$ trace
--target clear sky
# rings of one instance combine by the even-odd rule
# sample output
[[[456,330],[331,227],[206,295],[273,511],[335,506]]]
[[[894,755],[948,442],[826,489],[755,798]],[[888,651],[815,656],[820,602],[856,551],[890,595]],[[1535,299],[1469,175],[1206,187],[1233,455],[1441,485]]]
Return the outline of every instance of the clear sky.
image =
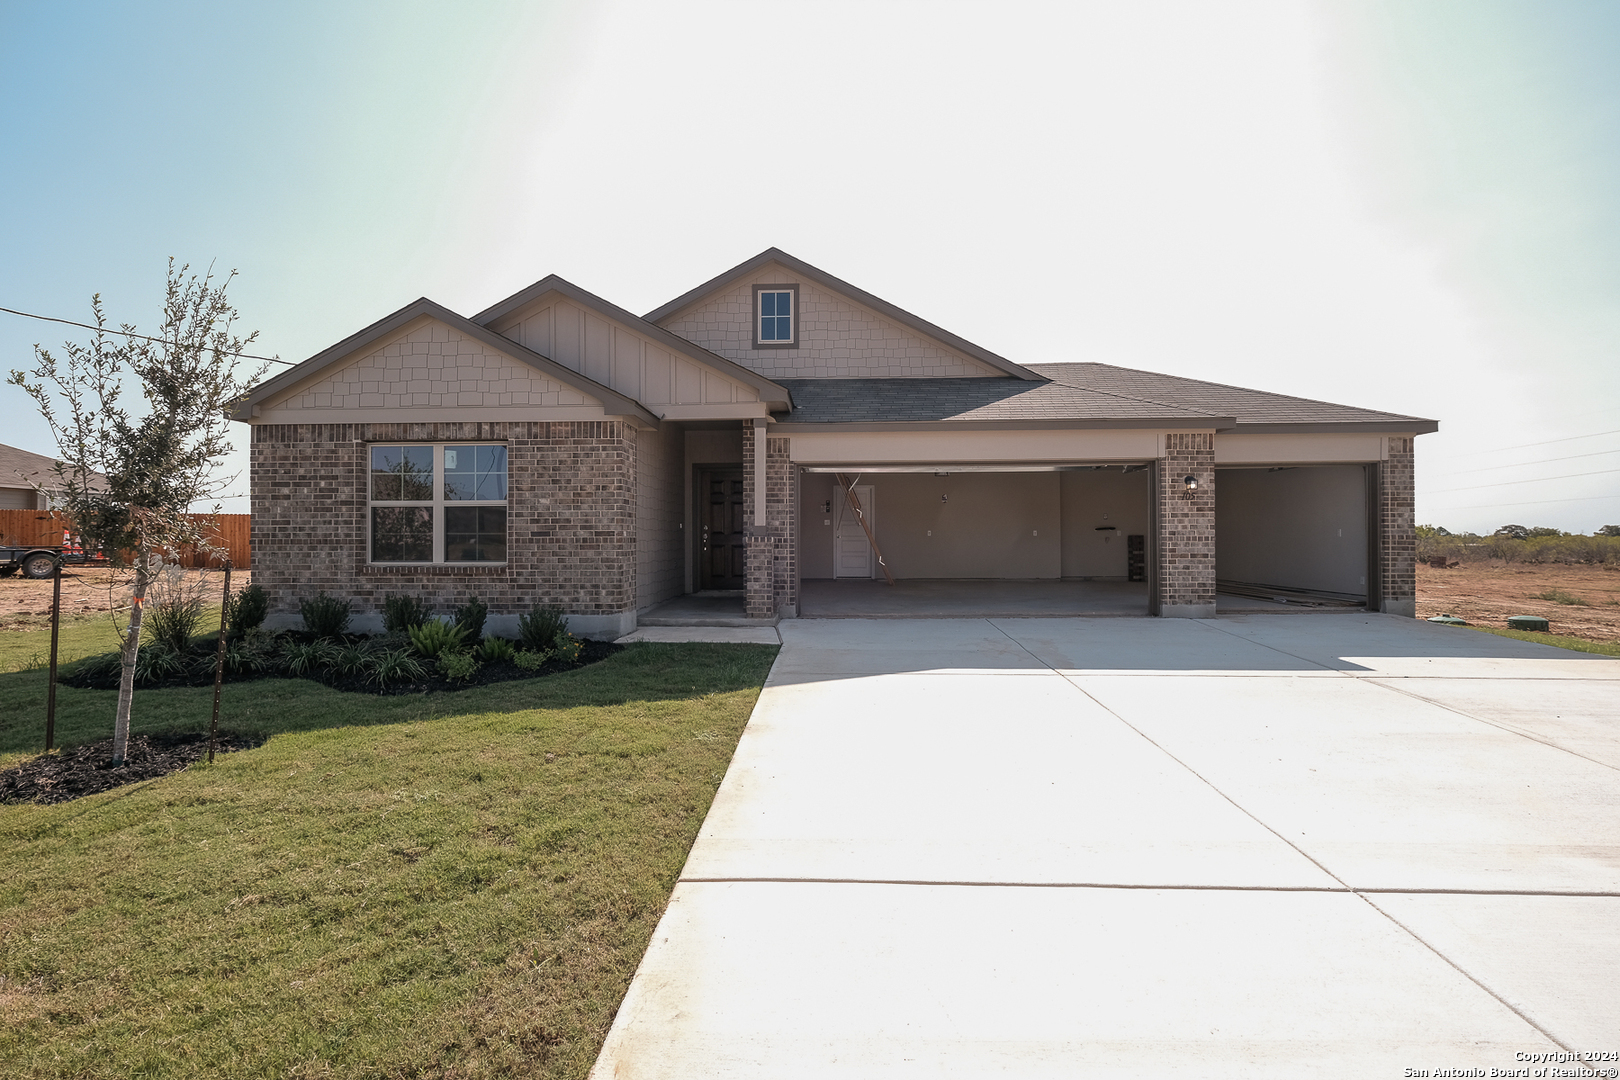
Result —
[[[503,2],[56,3],[0,1],[0,306],[83,320],[99,291],[114,322],[155,323],[166,257],[242,271],[232,293],[264,352],[301,360],[422,294],[468,314],[553,271],[632,310],[645,311],[772,244],[1019,362],[1097,360],[1440,419],[1442,432],[1419,438],[1418,520],[1484,532],[1508,521],[1585,532],[1620,519],[1620,5],[1606,0],[1363,2],[812,3],[529,3]],[[0,314],[0,369],[20,367],[73,331]],[[51,454],[50,436],[18,389],[0,388],[1,442]]]

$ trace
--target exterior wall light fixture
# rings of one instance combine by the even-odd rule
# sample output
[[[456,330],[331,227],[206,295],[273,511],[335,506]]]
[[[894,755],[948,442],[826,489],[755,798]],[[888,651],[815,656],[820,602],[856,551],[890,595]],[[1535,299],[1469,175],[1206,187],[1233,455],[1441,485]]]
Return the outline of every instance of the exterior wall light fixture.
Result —
[[[1196,477],[1192,475],[1187,475],[1184,479],[1185,490],[1190,494],[1195,493],[1199,487],[1199,483]]]

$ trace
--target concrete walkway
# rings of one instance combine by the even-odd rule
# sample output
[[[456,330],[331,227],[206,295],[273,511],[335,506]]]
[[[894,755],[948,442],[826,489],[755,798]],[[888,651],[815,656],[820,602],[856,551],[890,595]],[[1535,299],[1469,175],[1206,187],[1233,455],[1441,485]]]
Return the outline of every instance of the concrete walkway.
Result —
[[[1408,1069],[1521,1069],[1527,1055],[1620,1048],[1620,662],[1380,614],[1330,617],[1272,615],[1211,620],[1078,619],[783,622],[781,654],[593,1074],[598,1077],[979,1076],[1402,1077]]]

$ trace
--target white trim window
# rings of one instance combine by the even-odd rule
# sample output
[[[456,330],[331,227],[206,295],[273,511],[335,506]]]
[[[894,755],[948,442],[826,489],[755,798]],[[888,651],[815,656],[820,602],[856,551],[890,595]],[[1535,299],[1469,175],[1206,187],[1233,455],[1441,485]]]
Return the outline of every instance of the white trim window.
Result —
[[[755,290],[755,337],[757,346],[788,346],[796,344],[797,319],[796,286],[758,286]]]
[[[374,444],[369,447],[368,549],[370,563],[502,563],[506,562],[508,466],[506,446],[499,444],[438,443],[430,444]]]

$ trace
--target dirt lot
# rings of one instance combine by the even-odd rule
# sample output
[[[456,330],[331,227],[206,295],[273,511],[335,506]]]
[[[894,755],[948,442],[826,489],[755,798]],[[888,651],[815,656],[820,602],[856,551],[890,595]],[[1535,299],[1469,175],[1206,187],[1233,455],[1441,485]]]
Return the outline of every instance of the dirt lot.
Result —
[[[128,587],[121,584],[128,576],[116,571],[92,568],[64,569],[62,580],[62,597],[64,618],[80,618],[127,605]],[[0,581],[0,630],[27,630],[48,628],[52,593],[52,580],[33,580],[14,575]],[[217,600],[222,582],[222,571],[186,571],[188,579],[207,578],[207,585]],[[251,583],[251,571],[234,571],[232,575],[232,591]]]
[[[1620,641],[1620,568],[1549,564],[1540,565],[1475,563],[1442,570],[1420,564],[1417,576],[1417,612],[1420,619],[1446,612],[1476,624],[1503,628],[1511,615],[1538,615],[1548,619],[1553,633],[1602,642]],[[1549,594],[1563,599],[1546,599]]]

